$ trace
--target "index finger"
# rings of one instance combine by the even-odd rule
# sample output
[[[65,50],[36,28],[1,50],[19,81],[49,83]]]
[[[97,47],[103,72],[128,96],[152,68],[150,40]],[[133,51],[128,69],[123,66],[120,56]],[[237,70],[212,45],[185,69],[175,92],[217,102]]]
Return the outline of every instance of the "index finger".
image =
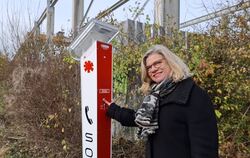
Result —
[[[110,106],[111,104],[112,103],[108,101],[104,98],[103,97],[103,102],[108,105]]]

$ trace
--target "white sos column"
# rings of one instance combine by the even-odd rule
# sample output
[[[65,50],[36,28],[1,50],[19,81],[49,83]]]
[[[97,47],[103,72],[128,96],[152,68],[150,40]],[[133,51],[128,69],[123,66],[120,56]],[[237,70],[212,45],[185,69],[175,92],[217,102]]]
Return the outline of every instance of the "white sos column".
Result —
[[[70,45],[69,49],[73,56],[78,60],[80,60],[81,86],[81,93],[82,125],[82,158],[111,158],[112,153],[111,150],[111,119],[106,116],[106,108],[103,102],[103,98],[111,102],[112,96],[112,45],[108,44],[118,33],[118,29],[113,26],[96,20],[92,20],[84,29],[74,40]]]
[[[111,120],[106,115],[106,109],[103,103],[102,99],[105,98],[108,100],[111,100],[112,94],[112,45],[97,41],[92,44],[92,46],[85,53],[80,59],[81,71],[81,86],[82,110],[82,132],[83,140],[82,144],[83,150],[83,157],[107,158],[111,158]]]

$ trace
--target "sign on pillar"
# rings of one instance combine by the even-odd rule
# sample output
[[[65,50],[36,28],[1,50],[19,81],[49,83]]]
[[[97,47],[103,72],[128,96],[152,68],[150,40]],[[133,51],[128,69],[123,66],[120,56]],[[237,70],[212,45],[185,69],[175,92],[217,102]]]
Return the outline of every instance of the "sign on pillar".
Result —
[[[106,116],[106,108],[103,102],[103,98],[104,98],[110,101],[112,97],[112,45],[98,41],[95,41],[91,46],[80,58],[81,82],[81,96],[82,100],[81,104],[82,108],[82,148],[84,158],[111,158],[111,119]]]

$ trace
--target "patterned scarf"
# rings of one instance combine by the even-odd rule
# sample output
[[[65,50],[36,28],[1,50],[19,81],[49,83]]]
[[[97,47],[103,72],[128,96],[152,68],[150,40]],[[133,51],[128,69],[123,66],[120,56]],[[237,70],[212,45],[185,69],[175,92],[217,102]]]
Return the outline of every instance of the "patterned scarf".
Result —
[[[147,138],[148,135],[155,133],[155,130],[159,128],[158,123],[159,103],[159,98],[160,98],[169,94],[173,91],[176,85],[177,84],[171,80],[173,79],[167,79],[158,84],[153,85],[150,94],[145,97],[141,106],[137,111],[135,115],[135,123],[139,126],[139,130],[137,134],[139,138]]]

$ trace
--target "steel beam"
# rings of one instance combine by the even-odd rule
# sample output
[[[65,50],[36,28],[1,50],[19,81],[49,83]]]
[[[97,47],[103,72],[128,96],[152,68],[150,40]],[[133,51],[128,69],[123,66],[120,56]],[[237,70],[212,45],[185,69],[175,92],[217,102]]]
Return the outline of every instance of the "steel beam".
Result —
[[[46,17],[47,11],[47,7],[43,12],[42,14],[37,21],[37,24],[40,25],[41,25],[44,20]],[[52,0],[50,4],[50,7],[54,7],[58,0]]]
[[[119,1],[113,5],[109,8],[100,13],[96,16],[96,19],[101,19],[101,18],[106,16],[116,9],[120,7],[122,5],[129,1],[130,0],[121,0]]]
[[[239,11],[245,8],[249,8],[250,6],[250,1],[248,1],[246,2],[240,3],[236,5],[229,7],[225,9],[223,9],[219,11],[214,12],[200,17],[187,21],[180,24],[180,29],[191,26],[196,24],[201,23],[205,21],[210,20],[215,18],[220,17],[227,14],[233,13],[237,11]]]

